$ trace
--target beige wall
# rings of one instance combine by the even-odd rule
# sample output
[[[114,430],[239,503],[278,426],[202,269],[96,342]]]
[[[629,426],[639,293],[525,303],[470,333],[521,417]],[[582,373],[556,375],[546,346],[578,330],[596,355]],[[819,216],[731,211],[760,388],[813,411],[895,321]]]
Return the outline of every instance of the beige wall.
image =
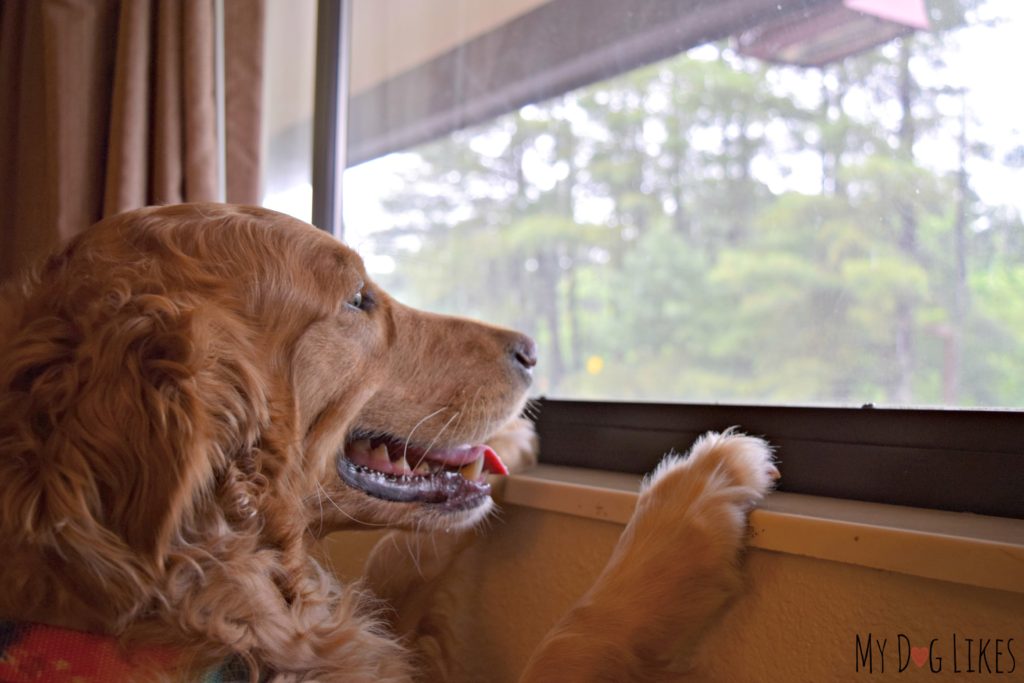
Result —
[[[709,634],[700,655],[700,668],[709,680],[723,682],[889,680],[958,680],[969,675],[952,673],[951,638],[1004,638],[1000,662],[1004,670],[1011,667],[1004,640],[1012,637],[1017,666],[1013,676],[997,676],[994,680],[1024,680],[1024,595],[911,577],[906,575],[754,549],[746,559],[749,589]],[[463,618],[456,626],[470,680],[495,682],[512,681],[543,634],[597,574],[623,527],[617,524],[514,506],[508,507],[457,564],[444,587],[464,599]],[[338,571],[347,577],[359,571],[359,561],[375,537],[372,533],[338,534],[329,542]],[[942,676],[910,663],[906,672],[897,674],[897,635],[903,633],[916,648],[938,637],[935,653],[942,657]],[[884,676],[875,653],[875,677],[854,673],[855,636],[888,637]],[[995,667],[994,640],[988,649],[990,666]],[[963,670],[966,646],[961,644],[958,664]],[[988,680],[975,674],[970,680]]]

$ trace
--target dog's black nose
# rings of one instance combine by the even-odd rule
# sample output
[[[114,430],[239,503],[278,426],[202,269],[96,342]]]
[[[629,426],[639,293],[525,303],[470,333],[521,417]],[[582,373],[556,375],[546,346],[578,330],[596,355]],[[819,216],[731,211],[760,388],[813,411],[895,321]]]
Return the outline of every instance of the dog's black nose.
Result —
[[[535,342],[529,337],[522,335],[518,335],[516,339],[510,344],[509,351],[515,362],[527,371],[533,368],[537,362],[537,350]]]

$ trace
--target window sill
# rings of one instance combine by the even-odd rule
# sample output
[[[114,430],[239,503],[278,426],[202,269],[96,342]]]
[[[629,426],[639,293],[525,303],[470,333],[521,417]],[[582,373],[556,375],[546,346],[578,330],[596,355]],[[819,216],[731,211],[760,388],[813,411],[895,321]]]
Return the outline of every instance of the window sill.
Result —
[[[931,510],[780,492],[773,493],[751,514],[751,546],[760,549],[862,566],[932,579],[1021,593],[1024,587],[1024,520]],[[506,478],[496,490],[496,498],[500,503],[625,524],[634,509],[641,477],[620,473],[541,464],[526,473]]]

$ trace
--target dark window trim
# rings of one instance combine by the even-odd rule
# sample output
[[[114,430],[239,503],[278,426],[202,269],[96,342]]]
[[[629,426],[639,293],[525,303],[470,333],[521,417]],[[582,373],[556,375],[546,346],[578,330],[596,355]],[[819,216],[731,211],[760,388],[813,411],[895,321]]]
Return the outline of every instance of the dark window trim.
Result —
[[[537,424],[543,463],[639,474],[648,473],[667,451],[685,452],[698,436],[709,430],[719,431],[735,426],[747,434],[762,436],[776,446],[782,477],[778,490],[804,494],[1024,519],[1024,448],[1020,431],[1024,424],[1024,412],[983,410],[846,408],[640,403],[540,399]]]
[[[343,172],[348,166],[349,93],[352,0],[319,0],[316,33],[316,63],[313,126],[312,175],[313,197],[312,224],[342,240],[344,235],[343,214]]]
[[[540,399],[538,424],[542,463],[645,474],[670,450],[684,452],[701,433],[737,426],[747,433],[764,436],[776,447],[783,476],[780,491],[1024,519],[1024,449],[1019,432],[1024,423],[1024,411],[787,407],[641,403]],[[340,144],[332,121],[343,127],[348,113],[348,165],[353,164],[436,137],[518,107],[651,62],[697,44],[729,35],[773,12],[799,11],[828,0],[636,0],[628,35],[620,36],[622,15],[618,0],[555,0],[509,24],[508,31],[486,35],[437,60],[350,101],[348,111],[336,109],[339,86],[324,81],[345,68],[347,49],[339,51],[338,41],[346,40],[348,0],[321,0],[321,15],[331,19],[318,40],[322,67],[318,68],[318,141],[322,174],[336,188],[344,163],[333,164],[322,143]],[[425,93],[414,82],[426,74],[452,81],[458,59],[501,66],[493,75],[460,92]],[[552,36],[551,51],[532,51],[525,60],[500,60],[519,31],[539,31]],[[575,32],[560,29],[582,16],[604,27],[603,39],[589,45],[559,42]],[[328,198],[321,198],[321,216],[337,209]],[[739,12],[740,21],[722,22],[732,12]]]

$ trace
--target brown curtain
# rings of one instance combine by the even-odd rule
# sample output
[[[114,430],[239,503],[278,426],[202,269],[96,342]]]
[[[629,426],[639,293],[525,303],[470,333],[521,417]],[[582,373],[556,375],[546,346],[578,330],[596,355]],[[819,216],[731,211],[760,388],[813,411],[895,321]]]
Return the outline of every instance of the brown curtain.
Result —
[[[104,216],[146,205],[218,199],[213,0],[1,0],[0,5],[0,279],[7,278],[30,261]],[[259,200],[259,152],[264,0],[225,0],[226,200],[253,204]]]

